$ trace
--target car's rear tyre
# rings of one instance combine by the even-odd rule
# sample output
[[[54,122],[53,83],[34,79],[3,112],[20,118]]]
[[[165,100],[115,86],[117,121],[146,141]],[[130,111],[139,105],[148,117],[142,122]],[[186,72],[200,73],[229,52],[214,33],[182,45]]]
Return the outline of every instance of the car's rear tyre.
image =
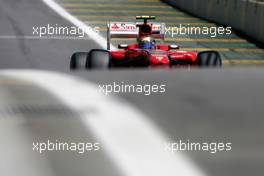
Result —
[[[86,64],[86,68],[91,69],[106,69],[110,68],[111,62],[111,57],[109,51],[100,49],[94,49],[90,51],[88,55]]]
[[[75,53],[71,56],[70,67],[71,70],[81,69],[85,69],[86,67],[86,59],[87,61],[88,52],[77,52]]]
[[[216,51],[202,51],[204,52],[199,52],[197,56],[197,61],[198,66],[203,67],[221,67],[222,65],[222,60],[220,54]]]

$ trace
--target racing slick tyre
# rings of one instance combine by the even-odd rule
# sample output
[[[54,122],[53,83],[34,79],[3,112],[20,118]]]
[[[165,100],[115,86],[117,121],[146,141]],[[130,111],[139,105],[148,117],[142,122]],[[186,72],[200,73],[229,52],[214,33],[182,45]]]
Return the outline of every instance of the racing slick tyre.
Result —
[[[202,51],[204,52],[199,52],[197,57],[198,61],[198,66],[203,67],[221,67],[222,65],[222,60],[220,54],[216,51]]]
[[[98,49],[94,49],[89,52],[86,63],[86,68],[91,69],[106,69],[110,68],[110,62],[111,58],[110,53],[106,50]]]
[[[70,65],[70,69],[72,70],[81,69],[85,69],[87,57],[88,56],[88,52],[77,52],[73,54],[71,58]]]

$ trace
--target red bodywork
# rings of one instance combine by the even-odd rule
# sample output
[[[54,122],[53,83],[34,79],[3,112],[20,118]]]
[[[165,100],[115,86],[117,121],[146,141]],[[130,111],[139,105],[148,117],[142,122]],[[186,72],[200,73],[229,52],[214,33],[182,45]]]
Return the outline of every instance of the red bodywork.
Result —
[[[184,51],[170,50],[170,46],[169,45],[161,44],[156,45],[155,49],[140,49],[137,44],[129,44],[126,49],[121,49],[114,51],[110,51],[111,59],[113,66],[163,66],[184,65],[196,65],[197,63],[197,53],[195,52]]]
[[[197,52],[178,51],[174,49],[178,49],[180,48],[176,45],[157,44],[153,39],[150,49],[141,49],[145,47],[139,47],[140,39],[152,36],[160,39],[164,39],[165,35],[164,31],[165,25],[160,24],[148,23],[147,20],[156,18],[153,16],[137,16],[136,19],[141,19],[145,21],[139,24],[123,23],[111,23],[108,27],[108,49],[110,53],[112,66],[162,66],[185,65],[197,65]],[[138,40],[138,44],[132,44],[120,47],[122,49],[115,51],[110,51],[110,40],[112,36],[119,37],[134,37],[135,33]],[[122,26],[126,26],[127,24],[127,28],[123,29]],[[134,30],[138,28],[138,31],[134,31]],[[133,28],[130,27],[133,26]]]

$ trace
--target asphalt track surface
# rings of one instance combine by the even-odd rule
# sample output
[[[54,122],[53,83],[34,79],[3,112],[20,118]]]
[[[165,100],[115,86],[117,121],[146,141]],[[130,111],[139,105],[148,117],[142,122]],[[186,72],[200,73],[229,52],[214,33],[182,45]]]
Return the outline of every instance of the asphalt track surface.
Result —
[[[110,84],[114,81],[136,84],[144,84],[163,83],[167,85],[166,93],[147,96],[140,94],[125,93],[115,95],[122,101],[126,101],[143,113],[167,135],[172,140],[181,139],[185,140],[214,142],[215,141],[230,141],[234,144],[231,152],[223,152],[212,155],[206,152],[185,152],[187,156],[208,175],[218,176],[235,176],[262,175],[264,159],[263,118],[264,111],[263,107],[264,73],[263,68],[259,68],[243,68],[216,70],[131,70],[83,72],[72,72],[73,76],[99,84]],[[118,167],[112,161],[108,153],[104,151],[85,155],[67,152],[48,152],[42,155],[32,152],[31,141],[42,141],[59,138],[68,141],[97,141],[91,131],[87,130],[79,119],[80,112],[74,111],[50,92],[30,82],[24,81],[7,76],[1,74],[0,85],[1,113],[0,117],[1,125],[1,150],[0,169],[1,175],[64,175],[76,175],[80,176],[87,175],[111,175],[115,176],[122,175]],[[1,38],[0,51],[1,55],[0,68],[5,69],[30,69],[53,70],[68,73],[69,57],[74,51],[80,51],[100,47],[91,40],[69,40],[5,39]],[[59,16],[40,1],[28,0],[19,1],[1,1],[0,12],[1,29],[0,27],[0,36],[26,36],[32,34],[32,26],[43,25],[49,23],[67,25],[72,25]]]

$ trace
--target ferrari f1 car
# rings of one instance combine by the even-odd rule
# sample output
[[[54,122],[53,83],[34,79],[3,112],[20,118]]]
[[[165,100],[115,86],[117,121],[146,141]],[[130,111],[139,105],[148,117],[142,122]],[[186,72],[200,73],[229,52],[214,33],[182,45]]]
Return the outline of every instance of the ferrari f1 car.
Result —
[[[207,51],[199,52],[181,51],[179,45],[156,44],[156,39],[164,40],[165,36],[165,24],[163,23],[148,22],[148,20],[154,20],[155,16],[137,16],[136,20],[143,20],[143,22],[110,22],[107,26],[107,50],[99,49],[93,49],[88,52],[77,52],[72,55],[70,63],[70,69],[78,69],[82,68],[87,69],[105,69],[117,67],[151,67],[162,66],[169,67],[186,65],[186,66],[211,67],[220,67],[222,63],[220,54],[216,51]],[[117,49],[113,50],[110,48],[111,38],[136,38],[138,43],[128,44],[119,44]]]

